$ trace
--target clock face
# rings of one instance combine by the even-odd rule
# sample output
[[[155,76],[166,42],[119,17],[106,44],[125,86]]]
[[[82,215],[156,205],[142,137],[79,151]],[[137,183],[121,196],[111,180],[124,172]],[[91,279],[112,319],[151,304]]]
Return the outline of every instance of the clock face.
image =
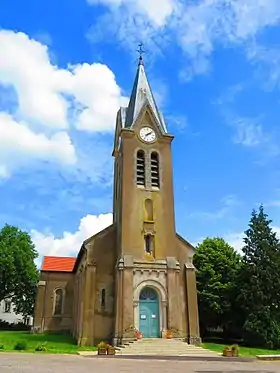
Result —
[[[156,135],[154,131],[154,130],[149,127],[142,127],[140,131],[140,136],[143,141],[148,142],[152,142],[156,139]]]

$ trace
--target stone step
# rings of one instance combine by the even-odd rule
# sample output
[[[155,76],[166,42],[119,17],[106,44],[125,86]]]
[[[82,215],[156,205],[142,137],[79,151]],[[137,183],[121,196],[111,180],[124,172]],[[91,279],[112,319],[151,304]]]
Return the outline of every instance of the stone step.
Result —
[[[172,350],[167,350],[163,349],[161,350],[155,349],[151,351],[152,350],[138,350],[134,349],[136,350],[121,350],[116,352],[120,352],[123,354],[139,354],[137,355],[153,353],[154,354],[160,353],[171,354],[181,354],[198,355],[202,355],[206,353],[209,354],[216,354],[215,352],[204,350],[200,351]]]
[[[173,339],[169,340],[165,339],[143,339],[122,347],[117,351],[117,355],[145,355],[150,356],[154,355],[165,356],[191,356],[208,357],[219,356],[219,354],[215,352],[204,349],[201,347],[190,345],[183,341],[178,339]]]

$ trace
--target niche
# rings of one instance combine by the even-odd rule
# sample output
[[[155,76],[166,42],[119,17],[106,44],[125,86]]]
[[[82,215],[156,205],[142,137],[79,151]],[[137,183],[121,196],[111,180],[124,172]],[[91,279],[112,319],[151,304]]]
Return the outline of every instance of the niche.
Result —
[[[146,199],[145,202],[145,221],[151,221],[155,220],[153,218],[153,201],[150,199]]]

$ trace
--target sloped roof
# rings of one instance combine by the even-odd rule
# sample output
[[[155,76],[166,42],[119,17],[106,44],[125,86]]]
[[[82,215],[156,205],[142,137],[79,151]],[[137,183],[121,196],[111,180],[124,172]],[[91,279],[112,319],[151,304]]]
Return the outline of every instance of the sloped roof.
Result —
[[[122,119],[125,115],[125,127],[128,128],[132,126],[136,120],[143,106],[148,102],[157,120],[160,129],[162,133],[167,133],[167,129],[164,120],[163,116],[159,110],[157,106],[151,89],[146,75],[142,59],[140,59],[132,91],[130,98],[129,104],[127,109],[121,108]]]
[[[76,257],[64,257],[48,256],[44,256],[43,261],[42,267],[41,271],[48,271],[67,272],[72,272],[76,261]]]

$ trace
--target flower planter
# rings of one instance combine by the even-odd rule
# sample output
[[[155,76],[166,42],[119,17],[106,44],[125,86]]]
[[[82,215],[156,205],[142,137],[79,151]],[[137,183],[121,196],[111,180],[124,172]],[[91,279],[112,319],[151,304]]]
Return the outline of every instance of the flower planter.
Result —
[[[107,349],[107,354],[110,355],[115,355],[116,352],[114,347],[113,346],[109,346]]]
[[[98,349],[98,355],[106,355],[107,353],[107,349],[105,347],[101,347],[99,348]]]
[[[228,357],[232,357],[232,350],[229,348],[225,348],[223,351],[223,356]]]
[[[231,349],[232,356],[234,357],[238,357],[239,355],[239,350],[238,345],[233,345]]]
[[[98,347],[98,355],[106,355],[107,353],[107,343],[103,341],[99,343],[97,347]]]
[[[173,337],[173,333],[171,331],[167,331],[166,334],[166,339],[172,339]]]
[[[142,339],[142,334],[139,330],[135,330],[135,336],[138,340]]]

